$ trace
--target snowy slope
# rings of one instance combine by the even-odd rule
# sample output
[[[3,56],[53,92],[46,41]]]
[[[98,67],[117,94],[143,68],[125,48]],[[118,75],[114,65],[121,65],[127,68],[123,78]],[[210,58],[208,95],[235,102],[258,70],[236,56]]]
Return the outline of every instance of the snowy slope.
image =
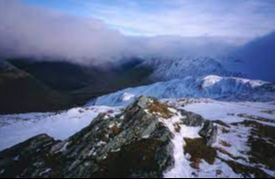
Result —
[[[269,175],[273,178],[275,176],[274,159],[274,141],[275,137],[273,132],[275,128],[275,102],[269,102],[265,103],[261,102],[224,102],[213,100],[196,100],[193,102],[189,102],[182,105],[179,98],[175,103],[178,107],[201,115],[205,118],[212,121],[222,121],[222,123],[217,122],[219,130],[216,143],[211,146],[218,151],[218,156],[213,165],[210,165],[205,162],[201,163],[200,170],[195,171],[197,177],[244,177],[244,176],[235,176],[244,172],[246,177],[257,177],[257,170],[260,169]],[[238,170],[237,167],[245,167],[241,170]],[[252,174],[248,170],[256,173]],[[223,172],[216,173],[218,170]],[[271,162],[269,165],[267,161]]]
[[[217,141],[210,147],[217,152],[212,164],[198,157],[195,161],[195,165],[192,157],[198,155],[195,151],[193,155],[185,152],[185,147],[188,145],[184,139],[188,138],[194,141],[199,139],[196,128],[189,127],[182,125],[180,133],[174,132],[175,138],[174,137],[176,150],[174,156],[176,159],[176,164],[174,168],[165,175],[165,176],[169,178],[173,177],[178,178],[192,177],[197,178],[227,178],[258,177],[256,173],[257,173],[259,169],[271,176],[275,177],[275,172],[273,168],[265,164],[265,154],[261,153],[259,154],[254,144],[250,139],[262,141],[274,140],[268,135],[264,135],[259,138],[258,133],[254,132],[258,130],[258,125],[268,131],[271,128],[275,128],[275,116],[271,114],[267,114],[266,111],[273,110],[274,113],[274,104],[268,103],[240,102],[242,103],[228,102],[223,102],[212,100],[198,100],[194,103],[191,103],[184,105],[183,109],[200,114],[205,118],[212,121],[221,121],[221,123],[217,122],[218,130]],[[178,103],[173,103],[181,108],[179,104],[180,99],[178,99]],[[236,166],[244,168],[241,170],[237,170]],[[248,116],[246,117],[241,117],[242,113]],[[264,119],[269,120],[269,122],[260,121]],[[274,151],[274,146],[271,150],[265,152],[270,152]],[[266,144],[264,144],[262,149],[265,150]],[[201,150],[202,146],[195,149]],[[256,160],[253,155],[258,155]],[[213,154],[207,153],[203,155],[211,155]],[[273,154],[267,154],[267,158]],[[186,155],[182,155],[183,152]]]
[[[209,57],[191,57],[185,56],[187,57],[163,58],[154,58],[145,60],[142,66],[147,66],[153,69],[154,71],[152,75],[151,76],[152,79],[159,80],[168,80],[180,78],[184,78],[190,76],[195,77],[199,77],[211,74],[225,76],[229,76],[233,75],[233,73],[230,72],[222,65],[223,63],[217,59]],[[234,75],[235,76],[240,73],[234,73]]]
[[[93,107],[79,108],[74,108],[67,111],[62,112],[58,113],[30,113],[22,114],[4,115],[0,115],[0,136],[1,140],[0,145],[0,151],[4,149],[12,146],[36,135],[44,133],[49,135],[57,139],[62,140],[67,138],[79,131],[83,128],[87,126],[99,113],[107,112],[109,114],[114,114],[119,111],[119,109],[105,106],[91,106]]]
[[[221,120],[224,122],[228,123],[241,122],[245,120],[245,118],[239,115],[242,114],[248,114],[253,116],[257,116],[263,118],[271,119],[275,122],[275,107],[273,103],[271,102],[232,102],[220,101],[209,99],[205,99],[203,100],[197,100],[197,102],[192,102],[189,104],[184,105],[183,107],[178,107],[185,110],[193,112],[201,115],[205,118],[209,120]],[[176,102],[176,104],[180,104],[180,102]],[[270,125],[274,125],[275,127],[275,124],[268,124]]]
[[[274,163],[266,163],[265,159],[269,161],[268,156],[273,155],[274,147],[272,147],[274,139],[269,132],[260,133],[258,130],[263,128],[264,131],[274,130],[275,126],[275,102],[224,102],[208,99],[175,99],[166,101],[169,105],[169,111],[174,114],[169,118],[158,118],[173,134],[172,143],[174,147],[173,154],[176,164],[164,173],[164,177],[175,177],[179,178],[184,177],[221,177],[225,178],[238,177],[250,177],[261,176],[262,172],[272,177],[275,177]],[[50,113],[37,113],[0,116],[0,132],[1,142],[0,150],[22,141],[28,138],[41,133],[45,133],[57,139],[65,139],[88,125],[99,112],[105,112],[111,115],[115,115],[121,109],[103,106],[91,106],[93,107],[75,108],[58,114]],[[181,120],[185,117],[180,111],[182,109],[200,114],[205,118],[214,122],[218,129],[217,141],[209,147],[204,144],[196,148],[199,151],[215,151],[215,154],[209,154],[193,153],[188,150],[189,145],[193,145],[188,140],[196,142],[202,139],[199,134],[200,126],[194,127],[183,124]],[[263,149],[270,149],[269,154],[259,153],[254,143],[264,141]],[[213,77],[203,85],[207,86],[219,80]],[[211,155],[213,161],[209,162],[207,155]],[[254,87],[262,84],[253,83],[250,81]],[[237,165],[241,170],[236,170]],[[178,130],[175,126],[179,126]],[[218,120],[222,122],[215,122]]]
[[[129,88],[124,90],[97,98],[95,101],[91,101],[88,105],[96,104],[97,105],[105,105],[118,106],[128,104],[138,97],[142,95],[148,96],[152,96],[160,99],[165,98],[180,98],[184,97],[205,98],[209,98],[227,100],[244,100],[251,101],[255,100],[264,101],[275,99],[275,88],[273,84],[266,82],[254,80],[250,80],[241,78],[227,77],[223,77],[212,75],[200,78],[196,78],[188,77],[189,78],[171,80],[166,82],[161,82],[150,85],[133,88]]]

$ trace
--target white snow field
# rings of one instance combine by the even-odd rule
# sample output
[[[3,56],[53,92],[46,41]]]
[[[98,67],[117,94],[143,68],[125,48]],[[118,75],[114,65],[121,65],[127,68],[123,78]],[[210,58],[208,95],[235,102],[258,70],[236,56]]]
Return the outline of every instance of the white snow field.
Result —
[[[112,116],[120,110],[118,108],[103,106],[90,106],[92,107],[78,108],[73,108],[67,111],[63,111],[59,113],[34,113],[22,114],[4,115],[0,115],[0,140],[1,138],[0,146],[0,150],[2,150],[24,141],[36,135],[44,133],[56,139],[64,140],[79,131],[85,127],[100,113],[106,112]]]
[[[205,118],[209,120],[222,120],[222,121],[227,123],[242,122],[245,118],[239,115],[246,114],[259,117],[266,118],[267,118],[275,121],[275,107],[274,102],[232,102],[220,101],[209,99],[205,99],[198,102],[192,103],[182,107],[184,109],[201,115]],[[265,122],[259,121],[259,122],[263,123],[267,123]],[[268,124],[272,126],[272,123]]]

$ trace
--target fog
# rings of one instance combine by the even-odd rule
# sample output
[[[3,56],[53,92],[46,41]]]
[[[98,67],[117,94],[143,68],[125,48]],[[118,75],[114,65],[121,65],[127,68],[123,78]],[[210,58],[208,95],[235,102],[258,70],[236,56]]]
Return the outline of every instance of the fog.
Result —
[[[171,56],[194,55],[201,56],[208,55],[220,55],[233,48],[234,44],[224,37],[190,37],[168,36],[143,37],[141,36],[128,36],[124,35],[118,31],[114,30],[103,22],[93,18],[82,17],[78,17],[47,9],[26,5],[18,1],[0,0],[0,55],[7,57],[34,57],[37,59],[50,60],[57,59],[68,60],[79,63],[92,63],[96,64],[116,60],[123,57],[140,56]]]

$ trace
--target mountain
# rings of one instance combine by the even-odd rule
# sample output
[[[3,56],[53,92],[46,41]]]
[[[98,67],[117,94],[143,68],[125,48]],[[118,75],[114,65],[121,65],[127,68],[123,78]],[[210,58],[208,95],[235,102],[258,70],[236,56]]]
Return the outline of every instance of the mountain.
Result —
[[[68,100],[66,96],[57,92],[57,91],[53,90],[38,80],[30,74],[24,71],[19,69],[7,62],[0,62],[0,113],[7,113],[28,112],[37,110],[42,111],[56,110],[61,109],[68,104]]]
[[[169,57],[163,56],[155,56],[144,58],[143,66],[151,67],[155,70],[151,76],[152,79],[159,81],[159,80],[163,81],[168,80],[179,78],[184,78],[188,76],[198,77],[202,77],[208,75],[231,76],[239,77],[243,77],[251,79],[257,79],[266,81],[275,82],[275,75],[274,71],[275,65],[275,54],[274,50],[275,42],[275,32],[263,36],[255,39],[241,46],[237,46],[228,51],[215,56],[204,56],[194,55],[190,56],[182,54],[182,56]]]
[[[103,73],[103,70],[93,67],[87,67],[75,64],[69,62],[59,61],[37,61],[30,59],[12,59],[8,61],[18,68],[23,70],[31,74],[42,82],[54,89],[62,91],[69,91],[85,87],[88,84],[92,81],[91,77],[99,73]]]
[[[92,122],[82,129],[79,125],[80,131],[67,138],[60,140],[56,139],[57,132],[53,137],[49,137],[50,130],[45,134],[39,134],[25,141],[21,139],[22,143],[15,143],[16,145],[0,152],[0,177],[79,177],[83,178],[104,177],[136,177],[140,178],[155,177],[177,178],[198,177],[220,177],[224,178],[243,177],[264,177],[271,178],[275,176],[274,156],[274,117],[269,110],[274,109],[274,104],[269,103],[237,102],[223,102],[212,100],[200,100],[180,99],[168,101],[163,103],[153,98],[142,96],[127,107],[119,110],[110,111],[111,107],[93,119],[89,118]],[[63,134],[69,128],[64,128],[61,124],[67,125],[67,121],[72,124],[72,120],[67,120],[68,114],[79,123],[86,123],[89,115],[94,116],[95,109],[102,109],[94,107],[73,109],[62,114],[43,114],[54,117],[55,125],[58,115],[59,119],[55,131],[61,130]],[[21,115],[8,115],[3,117],[0,129],[10,128],[9,132],[13,136],[17,131],[11,131],[13,123],[4,123]],[[47,127],[52,124],[40,114],[35,121]],[[209,111],[203,115],[208,117],[206,118],[190,111]],[[30,122],[26,119],[16,127],[20,130],[26,124]],[[4,144],[9,139],[3,137]],[[219,114],[216,118],[213,114]],[[82,116],[79,120],[77,116]]]
[[[0,113],[15,113],[59,110],[85,104],[89,99],[120,90],[128,87],[132,87],[140,85],[149,84],[151,80],[148,77],[152,71],[150,67],[137,67],[141,63],[140,59],[126,59],[122,62],[118,62],[113,64],[107,64],[104,66],[82,65],[63,61],[35,60],[31,58],[15,58],[1,62],[0,70],[1,70],[0,78],[2,82],[0,91],[1,103]],[[46,102],[41,103],[41,99]],[[21,89],[19,93],[17,90]],[[19,102],[20,97],[22,100]]]
[[[200,128],[198,136],[200,135],[206,144],[210,145],[215,142],[217,129],[212,122],[207,121],[199,116],[184,112],[180,113],[169,107],[151,98],[142,97],[123,112],[113,117],[105,114],[101,114],[88,126],[64,141],[57,141],[45,134],[39,135],[0,153],[0,161],[1,177],[90,177],[162,177],[165,175],[169,176],[171,172],[166,173],[175,163],[173,148],[176,141],[171,138],[181,135],[176,132],[172,126],[168,125],[168,119],[173,119],[175,123],[179,123],[179,127],[184,123]],[[151,111],[148,114],[147,110]],[[181,129],[176,130],[181,132]]]
[[[275,43],[275,32],[274,32],[262,37],[260,37],[248,43],[234,51],[231,55],[231,59],[232,58],[239,63],[236,63],[231,66],[231,70],[240,71],[244,73],[248,78],[265,80],[268,81],[275,82],[275,74],[274,70],[275,66],[275,53],[274,49]]]
[[[151,76],[150,77],[155,80],[159,80],[163,81],[167,80],[183,78],[190,76],[195,77],[201,77],[212,74],[212,75],[231,76],[240,76],[240,73],[233,73],[227,70],[223,65],[224,64],[220,62],[216,59],[212,57],[197,57],[185,56],[187,57],[175,58],[162,58],[164,57],[157,58],[157,57],[149,59],[144,60],[144,61],[141,65],[141,66],[145,66],[153,68],[154,70]]]
[[[122,62],[112,64],[111,67],[106,70],[102,73],[97,74],[91,78],[96,80],[85,87],[72,92],[72,95],[75,96],[82,101],[82,105],[92,98],[95,98],[107,94],[130,87],[134,87],[142,85],[150,84],[154,82],[154,80],[150,78],[151,73],[152,75],[153,69],[149,66],[143,66],[139,65],[144,61],[136,58],[130,58],[132,59],[127,59]]]
[[[112,105],[116,106],[128,104],[130,103],[138,97],[142,95],[148,96],[152,96],[160,99],[165,98],[181,98],[185,97],[194,98],[208,98],[224,100],[239,101],[243,100],[246,101],[267,101],[274,100],[275,92],[275,88],[274,84],[267,82],[256,80],[251,80],[242,78],[230,77],[222,77],[213,75],[209,75],[209,76],[197,78],[198,77],[189,77],[182,79],[177,79],[164,82],[160,82],[145,86],[138,87],[134,88],[130,88],[107,95],[99,97],[95,100],[90,101],[88,104],[103,105]]]

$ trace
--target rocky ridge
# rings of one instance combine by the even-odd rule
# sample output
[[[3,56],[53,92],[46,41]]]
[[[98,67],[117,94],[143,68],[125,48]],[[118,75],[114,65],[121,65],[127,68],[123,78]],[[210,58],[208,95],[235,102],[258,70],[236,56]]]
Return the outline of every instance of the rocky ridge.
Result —
[[[182,127],[186,125],[200,127],[199,133],[205,144],[211,145],[215,140],[217,133],[217,127],[211,122],[204,119],[198,115],[183,111],[179,111],[160,102],[153,98],[141,97],[129,106],[120,114],[113,117],[106,114],[101,114],[94,119],[90,125],[66,140],[62,141],[58,141],[45,134],[38,135],[26,141],[0,153],[0,177],[160,177],[169,176],[169,173],[176,168],[175,150],[175,138],[179,137],[182,132]]]

